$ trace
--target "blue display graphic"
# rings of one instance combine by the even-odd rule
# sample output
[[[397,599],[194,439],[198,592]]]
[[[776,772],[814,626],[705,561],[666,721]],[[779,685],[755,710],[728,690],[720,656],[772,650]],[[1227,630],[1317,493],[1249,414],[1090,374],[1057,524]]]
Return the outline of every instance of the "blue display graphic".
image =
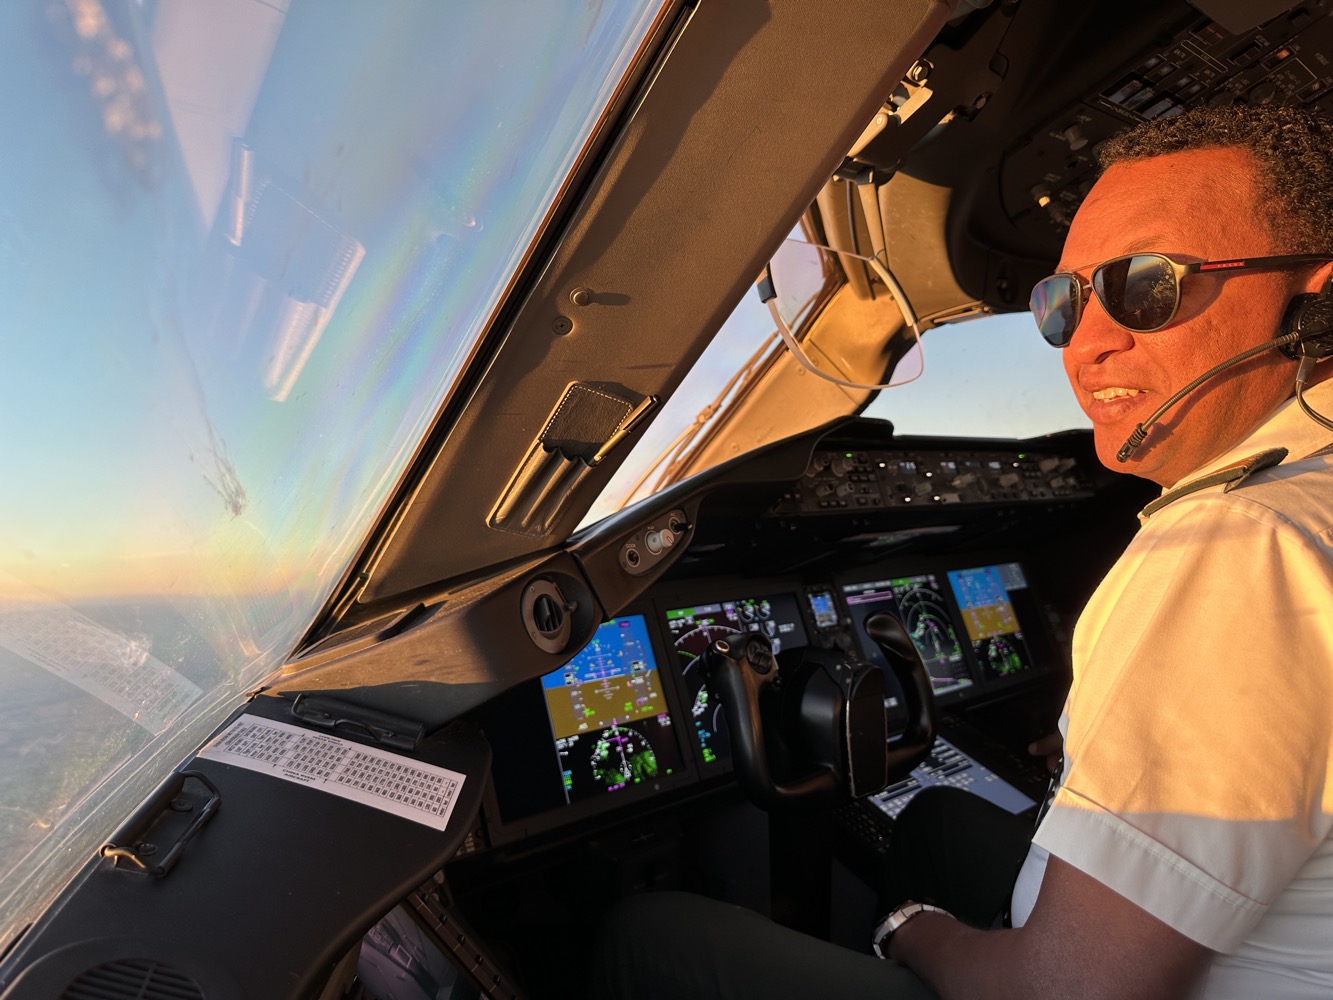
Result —
[[[809,594],[809,602],[815,625],[819,628],[829,628],[836,627],[839,622],[839,617],[832,593],[828,591],[816,591]]]

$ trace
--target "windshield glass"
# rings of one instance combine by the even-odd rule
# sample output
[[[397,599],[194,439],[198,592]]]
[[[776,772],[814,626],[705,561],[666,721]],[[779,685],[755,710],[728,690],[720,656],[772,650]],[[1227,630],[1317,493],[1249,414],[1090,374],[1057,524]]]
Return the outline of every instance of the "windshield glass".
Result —
[[[896,434],[971,437],[1030,438],[1070,429],[1091,428],[1091,423],[1079,407],[1063,370],[1061,350],[1051,348],[1041,337],[1029,312],[990,316],[936,327],[924,335],[925,370],[922,379],[879,393],[862,415],[891,420]]]
[[[90,856],[125,814],[289,653],[342,575],[460,371],[657,14],[658,3],[486,2],[302,3],[285,0],[37,0],[0,4],[0,61],[6,153],[0,160],[0,455],[0,892],[0,948]]]
[[[967,320],[931,329],[922,336],[921,376],[879,392],[862,415],[890,420],[899,435],[1024,438],[1092,426],[1077,404],[1064,375],[1060,351],[1052,349],[1038,334],[1030,313],[1022,312]],[[677,481],[675,472],[709,427],[725,421],[728,405],[773,351],[785,351],[771,316],[755,294],[746,295],[598,498],[582,523],[584,527]],[[811,426],[798,404],[787,409],[788,423],[773,426],[771,440],[799,433]],[[713,453],[730,459],[740,453],[739,449],[715,448]],[[697,464],[691,472],[702,472],[708,464]]]

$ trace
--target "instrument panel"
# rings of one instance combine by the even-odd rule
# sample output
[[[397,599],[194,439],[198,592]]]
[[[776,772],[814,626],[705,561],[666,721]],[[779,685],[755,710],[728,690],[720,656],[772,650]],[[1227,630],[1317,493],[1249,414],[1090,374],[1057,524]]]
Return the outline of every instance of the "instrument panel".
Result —
[[[1021,552],[937,558],[905,557],[831,581],[812,582],[793,577],[680,581],[658,585],[647,597],[601,625],[590,644],[561,669],[513,689],[481,710],[478,720],[493,749],[493,786],[484,808],[486,842],[499,847],[643,801],[723,779],[731,772],[731,745],[724,711],[702,675],[698,658],[713,640],[758,630],[771,637],[782,663],[810,646],[843,651],[884,669],[890,726],[893,730],[901,699],[895,677],[862,626],[873,612],[890,609],[904,621],[931,676],[937,705],[944,708],[988,700],[1029,683],[1062,678],[1068,667],[1052,638],[1051,612],[1039,597]]]

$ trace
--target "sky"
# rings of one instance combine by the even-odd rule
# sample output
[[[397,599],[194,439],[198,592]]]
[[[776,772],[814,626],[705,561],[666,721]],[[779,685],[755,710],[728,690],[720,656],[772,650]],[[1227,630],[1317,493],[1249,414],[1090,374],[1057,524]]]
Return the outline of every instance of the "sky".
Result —
[[[1024,438],[1092,425],[1077,404],[1064,374],[1060,351],[1042,340],[1028,311],[967,321],[927,331],[923,338],[924,372],[921,379],[883,391],[867,410],[865,415],[890,419],[898,434]]]

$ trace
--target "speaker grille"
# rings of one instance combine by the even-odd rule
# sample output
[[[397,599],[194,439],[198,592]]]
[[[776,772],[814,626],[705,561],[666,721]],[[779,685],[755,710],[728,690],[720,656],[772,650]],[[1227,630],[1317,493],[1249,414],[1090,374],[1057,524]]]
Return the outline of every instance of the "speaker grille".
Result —
[[[173,967],[158,961],[146,959],[125,959],[107,963],[88,970],[78,976],[61,994],[61,1000],[206,1000],[205,995],[196,982],[188,975]]]

